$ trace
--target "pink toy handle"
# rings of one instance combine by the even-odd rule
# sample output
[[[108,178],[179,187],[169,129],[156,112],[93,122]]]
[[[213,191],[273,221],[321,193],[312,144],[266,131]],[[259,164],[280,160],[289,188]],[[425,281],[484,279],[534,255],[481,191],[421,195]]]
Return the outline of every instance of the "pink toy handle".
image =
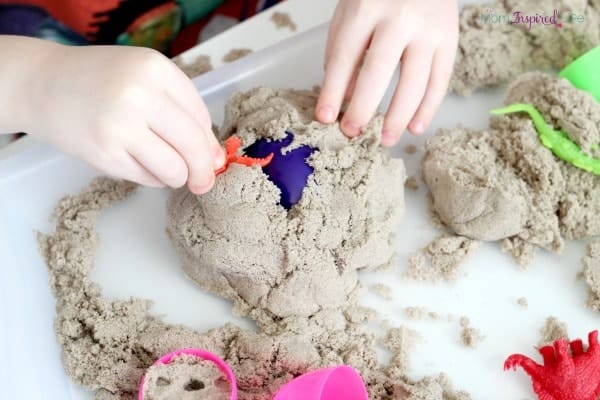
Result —
[[[182,355],[191,355],[203,360],[209,361],[215,364],[226,376],[230,384],[231,388],[230,400],[237,400],[237,385],[235,377],[231,369],[228,364],[216,355],[204,350],[192,348],[187,348],[183,349],[180,349],[166,354],[157,360],[153,365],[168,364],[175,358]],[[143,396],[145,380],[145,374],[141,380],[138,390],[138,400],[144,400]]]

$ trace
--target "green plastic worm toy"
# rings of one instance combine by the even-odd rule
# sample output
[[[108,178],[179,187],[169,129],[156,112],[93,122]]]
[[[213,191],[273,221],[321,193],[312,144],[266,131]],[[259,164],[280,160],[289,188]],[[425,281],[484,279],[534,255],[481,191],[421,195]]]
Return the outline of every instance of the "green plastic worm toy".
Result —
[[[570,139],[565,132],[553,129],[544,119],[540,112],[532,104],[518,103],[499,109],[491,110],[491,114],[498,115],[520,112],[526,112],[532,120],[543,145],[552,151],[555,156],[581,169],[600,176],[600,160],[583,153],[578,145]],[[600,45],[584,54],[566,67],[558,75],[567,79],[575,87],[591,94],[600,103]],[[598,148],[598,144],[591,146],[594,150]]]

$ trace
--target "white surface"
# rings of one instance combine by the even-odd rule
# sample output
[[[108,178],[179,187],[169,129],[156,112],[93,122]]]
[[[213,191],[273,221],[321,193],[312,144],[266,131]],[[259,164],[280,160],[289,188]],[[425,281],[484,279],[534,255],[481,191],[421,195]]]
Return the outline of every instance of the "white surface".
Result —
[[[428,243],[436,234],[426,216],[425,192],[422,183],[419,193],[407,192],[407,215],[399,228],[397,268],[393,272],[364,274],[364,283],[382,282],[394,287],[394,302],[386,302],[369,293],[364,302],[376,308],[394,324],[404,323],[419,330],[425,338],[415,354],[411,372],[414,377],[445,371],[457,386],[472,393],[474,399],[496,400],[533,398],[529,383],[525,375],[501,371],[504,358],[515,351],[534,355],[532,348],[539,338],[538,329],[549,314],[568,321],[572,335],[581,337],[597,326],[598,315],[584,308],[586,294],[584,284],[575,280],[583,250],[582,243],[570,243],[562,257],[540,252],[530,270],[523,271],[494,244],[487,244],[464,266],[466,276],[453,285],[434,285],[404,281],[400,277],[410,253]],[[0,383],[3,399],[90,399],[91,395],[71,385],[63,372],[53,332],[54,301],[49,292],[45,267],[38,252],[33,231],[48,231],[52,226],[48,219],[55,204],[64,194],[76,194],[95,175],[88,167],[45,146],[34,143],[15,156],[0,162],[0,356]],[[103,213],[99,222],[101,242],[94,278],[104,287],[104,295],[116,297],[138,296],[152,299],[157,303],[153,311],[171,322],[184,323],[201,331],[234,319],[226,301],[200,291],[182,275],[177,257],[165,234],[165,191],[144,189],[132,198]],[[195,79],[217,123],[222,119],[224,101],[232,92],[263,84],[273,86],[306,88],[320,82],[325,30],[319,29]],[[448,96],[427,135],[418,138],[406,136],[394,153],[405,158],[409,174],[417,173],[421,152],[408,157],[400,150],[410,143],[420,145],[437,127],[452,127],[459,123],[479,129],[487,126],[487,111],[501,103],[502,89],[476,95],[469,99]],[[451,313],[457,317],[453,322],[413,322],[403,319],[402,308],[415,305],[429,307],[432,311]],[[465,315],[488,337],[476,350],[463,348],[459,343],[459,315]],[[530,304],[527,311],[518,306],[515,299],[526,296]]]

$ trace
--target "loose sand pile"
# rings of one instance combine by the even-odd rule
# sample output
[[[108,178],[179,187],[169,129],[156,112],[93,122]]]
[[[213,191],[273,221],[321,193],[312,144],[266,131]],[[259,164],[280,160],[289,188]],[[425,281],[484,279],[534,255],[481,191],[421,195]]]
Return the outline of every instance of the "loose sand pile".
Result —
[[[40,246],[49,268],[51,289],[57,300],[56,335],[61,346],[64,367],[74,382],[88,389],[97,391],[96,399],[134,400],[140,379],[148,367],[157,359],[168,352],[185,347],[201,348],[215,353],[229,363],[237,377],[242,399],[269,399],[281,385],[298,375],[318,367],[341,364],[350,364],[359,370],[367,383],[371,399],[449,400],[470,398],[466,393],[453,391],[445,376],[427,377],[420,381],[412,381],[398,372],[406,369],[397,362],[405,359],[408,348],[394,345],[391,363],[386,366],[378,364],[374,336],[359,324],[350,321],[357,318],[352,302],[344,313],[339,310],[321,311],[308,318],[287,318],[261,326],[258,333],[245,331],[229,324],[201,334],[183,326],[166,324],[149,313],[151,303],[140,299],[112,300],[102,297],[101,288],[90,280],[99,239],[94,229],[97,216],[102,209],[129,196],[134,191],[135,185],[100,177],[79,195],[66,197],[59,204],[55,212],[57,223],[55,231],[49,235],[39,235]]]
[[[418,182],[416,178],[413,176],[409,176],[406,180],[405,184],[405,188],[413,191],[417,191],[419,188]]]
[[[550,150],[543,146],[529,117],[523,114],[492,117],[489,130],[479,131],[461,127],[443,130],[427,142],[425,155],[422,162],[423,176],[431,191],[435,211],[442,222],[458,234],[474,239],[488,241],[503,241],[503,247],[511,253],[522,266],[531,263],[535,247],[540,247],[556,252],[562,252],[565,240],[586,238],[600,234],[600,177],[578,169],[554,156]],[[591,95],[576,89],[566,80],[540,73],[528,73],[520,77],[510,86],[505,103],[529,103],[535,106],[551,125],[562,130],[588,154],[598,157],[597,145],[600,141],[600,104]]]
[[[468,5],[463,8],[460,18],[460,36],[454,72],[450,85],[450,90],[465,95],[478,88],[498,85],[509,81],[531,69],[560,69],[587,51],[600,43],[600,0],[505,0],[481,5]],[[520,17],[537,15],[553,16],[555,9],[563,22],[561,27],[537,24],[533,24],[529,30],[529,24],[521,24],[514,12],[521,12]]]
[[[459,322],[461,327],[460,336],[461,343],[465,346],[473,348],[477,346],[481,342],[486,338],[479,329],[472,327],[470,321],[468,317],[462,316]]]
[[[393,295],[393,289],[389,286],[385,284],[380,283],[369,286],[369,289],[378,295],[382,298],[388,301],[389,301],[393,300],[394,296]]]
[[[404,275],[410,279],[433,282],[446,281],[456,281],[459,268],[479,246],[479,242],[462,236],[446,234],[435,239],[426,247],[420,251],[410,255],[408,262],[408,268]]]
[[[65,197],[55,209],[56,229],[48,235],[39,235],[40,248],[49,268],[51,289],[57,300],[56,334],[62,349],[63,366],[74,382],[96,392],[97,400],[134,400],[141,377],[156,359],[168,352],[185,347],[201,348],[221,356],[232,368],[238,380],[241,400],[269,400],[279,387],[296,376],[322,366],[350,364],[362,374],[372,399],[443,400],[469,400],[467,393],[454,391],[444,375],[413,381],[405,376],[411,340],[404,340],[402,327],[390,332],[384,343],[392,353],[390,364],[380,365],[375,349],[376,339],[363,323],[373,319],[373,311],[356,305],[356,270],[386,264],[393,254],[392,235],[402,210],[403,167],[401,161],[392,161],[381,153],[373,130],[349,144],[335,125],[325,127],[307,120],[315,100],[313,93],[260,89],[235,97],[228,109],[222,135],[237,133],[246,146],[260,136],[276,138],[286,129],[293,130],[299,143],[308,143],[319,148],[310,159],[315,171],[298,204],[287,211],[278,204],[279,192],[259,169],[232,165],[218,180],[212,194],[199,198],[178,190],[170,200],[170,232],[184,260],[185,269],[200,285],[235,301],[236,310],[256,320],[258,332],[244,331],[230,323],[202,334],[183,326],[166,324],[150,313],[151,303],[142,299],[112,300],[103,297],[101,288],[90,280],[99,239],[94,227],[100,210],[133,194],[135,185],[100,177],[79,195]],[[164,378],[182,365],[176,364],[162,367],[150,390],[166,389]],[[199,382],[174,382],[173,396],[187,396],[186,388],[200,388]]]

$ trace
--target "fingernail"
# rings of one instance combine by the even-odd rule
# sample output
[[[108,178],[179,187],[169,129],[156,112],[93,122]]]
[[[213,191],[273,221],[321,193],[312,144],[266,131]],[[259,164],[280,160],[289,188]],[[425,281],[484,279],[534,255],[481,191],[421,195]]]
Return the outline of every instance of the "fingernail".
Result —
[[[360,126],[357,124],[352,122],[346,121],[343,124],[343,132],[352,136],[357,136],[360,132]]]
[[[425,128],[425,127],[424,123],[420,121],[417,121],[411,124],[411,129],[412,133],[416,134],[420,134],[424,132]]]
[[[318,113],[321,119],[326,122],[331,122],[335,119],[334,112],[333,108],[329,106],[323,106],[319,107]]]
[[[220,147],[218,147],[215,152],[213,161],[215,170],[220,168],[224,165],[225,161],[225,151]]]

